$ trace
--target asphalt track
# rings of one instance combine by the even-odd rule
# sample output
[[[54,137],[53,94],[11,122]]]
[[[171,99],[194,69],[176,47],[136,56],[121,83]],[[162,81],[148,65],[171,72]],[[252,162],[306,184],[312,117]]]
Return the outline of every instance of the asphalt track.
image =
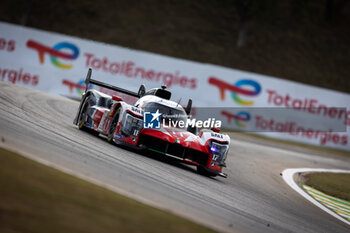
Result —
[[[195,168],[163,160],[154,156],[144,155],[109,144],[103,139],[79,130],[72,122],[78,106],[78,102],[21,87],[8,83],[0,82],[0,146],[12,149],[55,165],[80,176],[89,178],[137,199],[201,223],[219,231],[234,232],[350,232],[349,226],[329,215],[300,196],[285,183],[280,175],[284,169],[301,167],[320,168],[350,169],[350,160],[346,158],[313,152],[289,146],[287,147],[272,143],[237,135],[231,135],[231,147],[227,162],[228,166],[226,170],[228,178],[209,178],[196,174]]]

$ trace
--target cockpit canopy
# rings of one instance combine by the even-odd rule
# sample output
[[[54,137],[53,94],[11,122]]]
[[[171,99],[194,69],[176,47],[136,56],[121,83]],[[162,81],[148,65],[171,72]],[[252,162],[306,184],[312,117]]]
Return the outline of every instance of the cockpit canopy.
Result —
[[[146,91],[145,95],[152,95],[157,96],[164,99],[169,100],[170,100],[171,96],[171,92],[164,89],[167,87],[163,86],[161,87],[163,88],[156,88],[150,89],[147,93]]]
[[[172,107],[155,102],[147,102],[140,106],[143,110],[145,112],[155,112],[159,111],[159,113],[163,114],[161,115],[161,119],[166,119],[166,121],[173,121],[175,122],[180,120],[185,122],[187,118],[187,115],[185,111],[180,105],[177,107]]]

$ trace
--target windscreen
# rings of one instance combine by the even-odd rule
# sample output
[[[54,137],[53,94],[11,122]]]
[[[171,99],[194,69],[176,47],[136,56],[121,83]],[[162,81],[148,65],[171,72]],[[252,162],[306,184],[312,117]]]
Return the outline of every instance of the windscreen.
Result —
[[[163,115],[161,117],[163,120],[164,118],[166,122],[173,121],[178,121],[180,120],[185,122],[187,118],[187,115],[183,109],[181,108],[176,109],[168,106],[153,102],[149,103],[147,103],[142,106],[142,108],[144,111],[145,112],[156,112],[158,109],[161,114]]]

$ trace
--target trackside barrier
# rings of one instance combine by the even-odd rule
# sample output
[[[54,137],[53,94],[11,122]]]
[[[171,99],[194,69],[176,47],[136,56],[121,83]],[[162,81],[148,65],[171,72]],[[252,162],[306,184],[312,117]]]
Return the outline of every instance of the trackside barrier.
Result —
[[[0,21],[0,80],[13,83],[58,95],[74,98],[79,98],[85,89],[84,80],[87,71],[90,66],[93,71],[93,78],[122,88],[136,92],[141,84],[145,84],[146,88],[158,87],[164,83],[173,94],[172,99],[186,105],[188,99],[192,97],[194,110],[199,107],[216,107],[215,113],[207,113],[223,120],[223,127],[238,130],[262,133],[270,137],[279,138],[350,151],[349,139],[350,135],[350,95],[335,91],[311,86],[259,74],[207,64],[189,61],[102,43],[6,23]],[[308,123],[316,120],[324,123],[322,129],[308,125]],[[264,108],[268,109],[275,108],[283,109],[280,114],[269,110],[258,110]],[[110,90],[100,87],[104,91],[113,94]],[[343,127],[339,129],[339,120]],[[130,101],[136,100],[131,97]]]

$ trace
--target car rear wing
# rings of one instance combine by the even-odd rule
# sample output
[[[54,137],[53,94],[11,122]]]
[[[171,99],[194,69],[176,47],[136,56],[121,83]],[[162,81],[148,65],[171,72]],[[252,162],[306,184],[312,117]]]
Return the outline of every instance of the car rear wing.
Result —
[[[85,94],[88,89],[90,83],[93,84],[109,89],[122,93],[133,96],[139,98],[140,98],[145,95],[146,91],[145,85],[142,84],[139,89],[137,93],[118,87],[96,80],[92,79],[91,80],[92,70],[93,69],[89,68],[86,78],[85,83],[86,85]],[[190,113],[192,106],[192,100],[190,99],[189,98],[188,103],[185,109],[185,111],[188,115]]]
[[[85,82],[86,86],[85,92],[87,91],[90,83],[93,84],[109,89],[122,93],[136,97],[140,98],[141,97],[145,94],[146,90],[144,85],[142,84],[139,89],[137,93],[118,87],[96,80],[92,79],[91,80],[92,70],[93,69],[89,68],[86,78]]]

